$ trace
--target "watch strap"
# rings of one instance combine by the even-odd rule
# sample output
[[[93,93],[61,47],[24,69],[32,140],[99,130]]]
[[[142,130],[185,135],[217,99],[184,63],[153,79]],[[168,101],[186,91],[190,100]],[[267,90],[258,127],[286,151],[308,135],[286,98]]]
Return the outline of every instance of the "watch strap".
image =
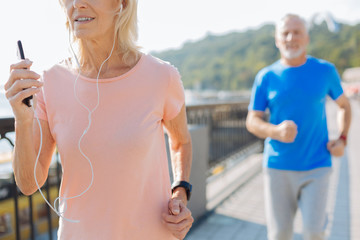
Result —
[[[343,135],[341,135],[340,134],[339,139],[343,140],[345,147],[347,144],[347,136]]]
[[[192,185],[189,182],[185,181],[176,181],[172,184],[171,189],[172,189],[172,193],[173,193],[175,189],[179,187],[183,187],[185,189],[187,197],[188,202],[190,199],[192,189]]]

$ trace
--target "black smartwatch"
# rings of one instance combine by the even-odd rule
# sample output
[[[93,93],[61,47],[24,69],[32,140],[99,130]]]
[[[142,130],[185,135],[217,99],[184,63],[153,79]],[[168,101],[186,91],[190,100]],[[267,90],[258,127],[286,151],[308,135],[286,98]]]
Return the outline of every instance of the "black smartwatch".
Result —
[[[192,189],[192,185],[189,182],[185,181],[176,181],[172,184],[171,189],[172,189],[172,193],[173,193],[175,189],[179,187],[183,187],[185,189],[187,197],[188,202],[190,199]]]

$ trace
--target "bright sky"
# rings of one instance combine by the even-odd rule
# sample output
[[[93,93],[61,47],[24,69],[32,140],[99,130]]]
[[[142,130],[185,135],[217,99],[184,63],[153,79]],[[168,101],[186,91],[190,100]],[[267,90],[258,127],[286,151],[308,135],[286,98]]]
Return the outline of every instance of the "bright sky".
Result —
[[[179,48],[185,41],[199,40],[208,33],[217,34],[222,34],[232,31],[242,31],[248,28],[257,27],[266,22],[274,22],[288,12],[297,13],[308,19],[315,13],[329,11],[339,21],[352,24],[360,22],[360,0],[354,0],[254,0],[180,0],[138,0],[139,38],[138,44],[143,47],[144,52],[174,48]],[[2,2],[0,18],[1,35],[0,54],[0,86],[6,82],[10,64],[17,61],[16,52],[16,40],[22,40],[26,57],[30,58],[34,62],[33,69],[39,73],[68,55],[68,36],[64,24],[64,15],[57,0],[9,0]]]

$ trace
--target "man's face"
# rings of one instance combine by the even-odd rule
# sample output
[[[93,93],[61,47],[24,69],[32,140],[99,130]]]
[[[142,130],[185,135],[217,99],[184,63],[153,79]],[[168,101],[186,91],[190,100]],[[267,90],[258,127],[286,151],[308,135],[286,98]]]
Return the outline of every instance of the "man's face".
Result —
[[[309,42],[309,37],[304,24],[299,18],[291,17],[286,19],[281,23],[277,27],[275,39],[276,44],[282,56],[283,57],[290,60],[298,58],[306,54],[306,48]]]

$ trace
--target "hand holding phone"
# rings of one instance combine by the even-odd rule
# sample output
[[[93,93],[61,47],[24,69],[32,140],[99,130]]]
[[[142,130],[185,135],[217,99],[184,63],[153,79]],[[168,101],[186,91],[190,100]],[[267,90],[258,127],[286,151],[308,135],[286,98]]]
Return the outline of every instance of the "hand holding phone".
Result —
[[[18,54],[20,59],[25,60],[25,57],[21,41],[19,40],[17,43],[18,50]],[[29,107],[31,107],[31,105],[30,101],[33,97],[34,96],[29,96],[31,97],[28,97],[24,99],[23,100],[22,102]]]

